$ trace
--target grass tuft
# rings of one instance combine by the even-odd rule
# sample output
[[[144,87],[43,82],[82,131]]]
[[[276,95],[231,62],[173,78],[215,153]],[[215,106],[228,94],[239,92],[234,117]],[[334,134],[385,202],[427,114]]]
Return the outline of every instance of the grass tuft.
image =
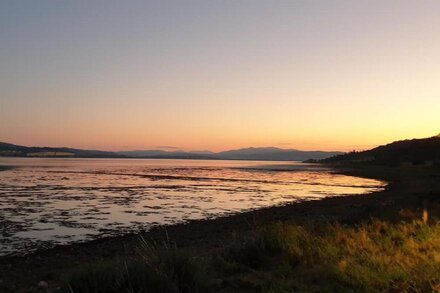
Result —
[[[73,293],[130,292],[168,292],[172,293],[177,292],[200,292],[207,282],[203,278],[201,263],[189,254],[175,248],[162,247],[158,248],[146,245],[143,241],[143,246],[138,257],[130,260],[116,260],[92,263],[81,267],[67,276],[65,284],[61,291]]]
[[[145,244],[139,258],[131,260],[95,263],[82,268],[67,279],[65,292],[270,292],[385,292],[440,292],[440,222],[436,221],[429,225],[424,225],[422,221],[404,222],[394,224],[384,221],[375,220],[356,226],[345,226],[335,223],[314,223],[307,225],[299,225],[287,223],[279,223],[258,228],[250,234],[237,237],[228,245],[213,252],[204,266],[197,252],[185,251],[165,245],[159,248]]]

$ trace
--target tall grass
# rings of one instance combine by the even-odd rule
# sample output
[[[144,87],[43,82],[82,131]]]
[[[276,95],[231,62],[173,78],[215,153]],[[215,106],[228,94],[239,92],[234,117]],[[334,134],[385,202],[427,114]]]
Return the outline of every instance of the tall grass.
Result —
[[[228,244],[211,254],[204,267],[197,251],[185,252],[175,248],[149,246],[146,241],[138,259],[127,261],[115,261],[108,263],[96,263],[85,267],[68,277],[64,290],[68,292],[440,292],[440,223],[436,220],[430,225],[425,225],[420,221],[394,224],[376,220],[364,224],[351,227],[338,224],[313,223],[308,225],[298,225],[280,222],[272,225],[261,227],[249,234],[232,239]]]
[[[253,269],[258,268],[264,268],[270,273],[267,290],[282,286],[287,291],[303,289],[309,291],[345,291],[349,290],[369,292],[391,291],[398,292],[425,292],[440,291],[440,226],[438,222],[430,226],[424,225],[420,222],[393,224],[381,221],[372,222],[355,227],[345,227],[338,224],[314,224],[307,226],[303,226],[281,223],[261,229],[252,240],[247,240],[246,244],[240,247],[244,250],[239,254],[235,248],[224,257],[227,262],[249,267]],[[259,252],[253,252],[257,257],[251,262],[245,257],[248,246]],[[272,259],[277,261],[268,268],[269,261],[262,256],[272,254]],[[254,272],[255,279],[261,278],[262,272]]]
[[[61,291],[73,293],[94,293],[131,292],[129,293],[158,292],[170,293],[179,292],[201,292],[205,283],[202,272],[201,262],[196,261],[194,257],[183,251],[175,248],[150,246],[142,241],[142,249],[140,249],[138,257],[126,260],[116,260],[96,262],[85,265],[69,274]]]

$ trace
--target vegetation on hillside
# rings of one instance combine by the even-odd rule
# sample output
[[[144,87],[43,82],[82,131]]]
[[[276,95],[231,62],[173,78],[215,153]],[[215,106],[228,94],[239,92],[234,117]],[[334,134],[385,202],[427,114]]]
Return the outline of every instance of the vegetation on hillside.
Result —
[[[410,164],[415,165],[431,165],[440,164],[440,136],[436,136],[430,138],[420,139],[404,140],[395,142],[366,151],[357,152],[355,151],[342,155],[336,156],[319,161],[325,163],[357,163],[361,164],[394,165]]]

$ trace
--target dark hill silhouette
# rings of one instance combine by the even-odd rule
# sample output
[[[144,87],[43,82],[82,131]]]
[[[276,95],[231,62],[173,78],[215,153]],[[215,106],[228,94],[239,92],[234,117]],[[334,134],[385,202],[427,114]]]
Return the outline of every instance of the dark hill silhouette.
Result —
[[[124,157],[121,155],[117,154],[113,152],[102,151],[96,150],[86,150],[70,148],[62,147],[29,147],[0,142],[0,156],[11,156],[24,157],[28,156],[35,157],[70,157],[93,158],[107,158]]]
[[[317,160],[343,153],[339,152],[309,151],[304,151],[287,149],[283,149],[272,147],[265,147],[261,148],[249,147],[251,148],[246,148],[215,153],[211,153],[203,152],[204,153],[178,151],[172,152],[153,150],[142,150],[117,152],[128,157],[157,158],[186,158],[209,159],[236,160],[258,160],[281,161],[301,161],[311,159]]]
[[[289,149],[282,149],[273,147],[255,148],[247,148],[216,153],[205,151],[197,152],[151,150],[122,151],[120,152],[109,152],[93,150],[85,150],[61,147],[60,148],[50,147],[29,147],[0,142],[0,156],[35,157],[58,157],[109,158],[119,158],[123,157],[130,158],[147,158],[170,159],[200,159],[245,160],[251,160],[290,161],[302,161],[311,159],[318,160],[330,157],[335,155],[342,154],[341,152],[309,151],[305,151]]]
[[[264,148],[247,148],[222,152],[215,154],[216,157],[223,159],[235,159],[258,160],[288,161],[302,161],[306,160],[313,159],[317,160],[327,158],[331,156],[342,154],[342,152],[335,152],[313,151],[305,151],[290,149],[283,149],[272,147],[266,147]]]
[[[440,136],[435,136],[430,138],[405,140],[395,142],[382,146],[377,147],[370,150],[359,152],[353,152],[328,158],[320,161],[323,163],[340,163],[363,164],[388,165],[396,165],[409,164],[413,165],[430,164],[440,164]]]
[[[175,151],[169,152],[171,151],[155,150],[137,150],[133,151],[120,151],[116,153],[127,157],[148,158],[154,158],[177,159],[213,159],[212,155],[205,153],[189,152],[179,151]]]

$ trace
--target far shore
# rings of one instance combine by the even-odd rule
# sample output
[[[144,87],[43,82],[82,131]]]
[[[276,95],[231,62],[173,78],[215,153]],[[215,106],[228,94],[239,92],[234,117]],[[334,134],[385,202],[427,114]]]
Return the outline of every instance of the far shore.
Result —
[[[203,157],[184,157],[162,156],[164,157],[156,156],[151,156],[133,157],[129,156],[101,157],[91,157],[69,156],[8,156],[0,155],[0,159],[3,158],[18,158],[27,159],[31,158],[40,159],[113,159],[123,159],[134,160],[138,159],[159,160],[180,160],[215,161],[245,161],[268,162],[283,162],[287,163],[291,162],[302,163],[309,163],[308,160],[291,160],[287,159],[283,160],[254,159],[242,158],[225,158]]]
[[[211,220],[198,220],[166,227],[159,227],[147,232],[94,240],[86,243],[79,243],[43,250],[21,257],[8,257],[0,258],[0,288],[14,288],[22,292],[42,281],[48,282],[50,287],[57,287],[66,273],[87,262],[132,256],[136,255],[140,242],[141,237],[147,241],[162,243],[165,239],[177,247],[193,249],[202,254],[207,254],[227,243],[232,235],[251,233],[255,226],[269,224],[280,221],[285,221],[302,224],[312,221],[337,222],[346,225],[352,225],[376,218],[392,222],[399,221],[406,217],[421,217],[423,204],[426,198],[440,191],[440,170],[434,168],[416,167],[371,167],[337,167],[335,171],[343,174],[382,180],[390,183],[385,190],[365,195],[350,196],[327,198],[317,201],[311,201],[291,204],[283,206],[266,208]],[[437,203],[433,202],[430,206],[430,216],[440,216],[440,210]],[[5,166],[0,166],[0,170],[4,170]]]

